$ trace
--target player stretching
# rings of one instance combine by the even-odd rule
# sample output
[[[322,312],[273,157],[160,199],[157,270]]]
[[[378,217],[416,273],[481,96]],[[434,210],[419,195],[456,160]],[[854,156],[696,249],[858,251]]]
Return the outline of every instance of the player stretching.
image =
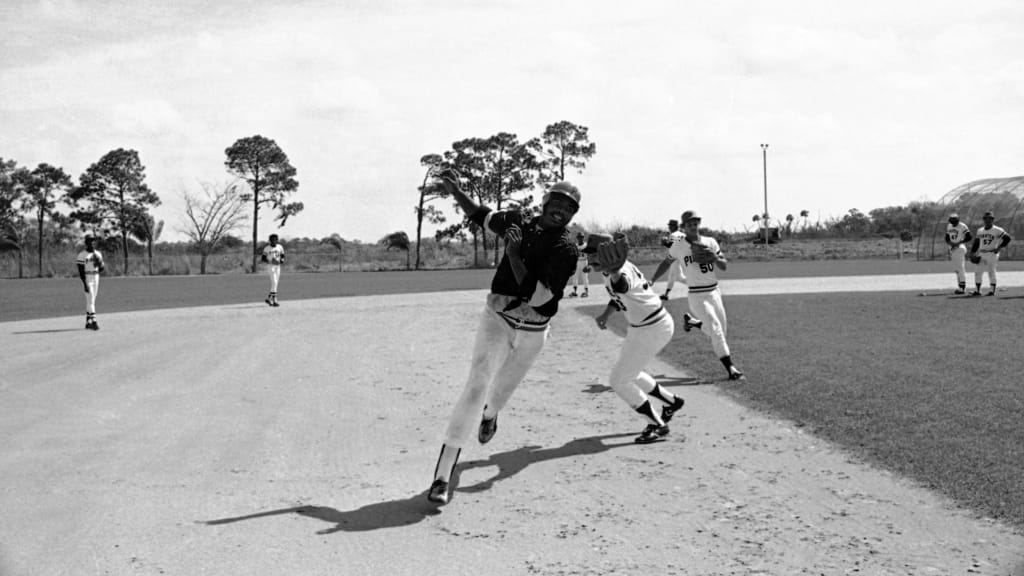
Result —
[[[980,296],[983,275],[987,270],[990,283],[990,290],[985,296],[995,296],[997,286],[997,276],[996,271],[1000,250],[1011,242],[1012,238],[1005,230],[998,226],[994,226],[994,212],[988,211],[983,216],[983,226],[977,230],[971,249],[971,261],[976,264],[975,277],[975,283],[976,287],[970,296]]]
[[[668,300],[670,293],[673,288],[676,281],[686,284],[686,282],[681,263],[675,261],[668,269],[668,275],[666,281],[666,289],[660,300]],[[670,249],[674,244],[683,240],[684,234],[678,229],[678,221],[674,219],[670,219],[668,223],[669,234],[662,239],[662,245]]]
[[[647,420],[648,425],[634,441],[638,443],[650,443],[662,440],[669,432],[668,423],[676,412],[684,406],[684,400],[661,386],[643,369],[672,338],[674,331],[674,319],[663,306],[660,298],[638,268],[628,260],[628,243],[624,236],[618,235],[615,239],[605,234],[591,234],[583,251],[588,255],[591,265],[601,270],[604,280],[604,285],[611,298],[603,312],[595,318],[599,328],[606,329],[608,319],[615,311],[623,311],[629,325],[619,356],[609,376],[609,384],[619,397]],[[659,416],[651,402],[652,397],[664,404]]]
[[[726,369],[730,380],[745,379],[744,374],[733,364],[726,339],[727,319],[715,269],[726,270],[728,262],[723,256],[718,242],[713,237],[704,237],[699,234],[701,218],[695,211],[685,211],[681,218],[684,234],[684,241],[675,243],[670,249],[669,256],[659,264],[652,281],[657,281],[676,260],[682,263],[688,283],[688,304],[693,317],[684,313],[684,330],[689,332],[691,328],[699,328],[711,338],[713,349]]]
[[[102,254],[95,247],[95,237],[87,234],[84,239],[85,247],[77,256],[76,261],[79,276],[84,287],[86,308],[86,329],[97,331],[99,327],[95,317],[95,306],[99,283],[99,276],[105,269]]]
[[[277,296],[278,285],[281,273],[281,265],[283,264],[285,257],[283,245],[278,243],[278,235],[272,233],[269,237],[269,244],[264,247],[261,259],[263,263],[268,263],[268,272],[271,284],[271,289],[265,301],[268,305],[276,307],[279,306]]]
[[[949,247],[950,256],[957,279],[958,287],[953,293],[959,295],[965,294],[966,282],[965,259],[967,252],[966,242],[971,242],[973,237],[967,225],[960,221],[958,214],[954,213],[949,216],[945,237],[945,241]]]
[[[458,172],[446,169],[440,178],[446,192],[453,197],[470,220],[504,238],[506,249],[492,279],[489,295],[478,325],[468,380],[453,410],[438,459],[428,497],[431,502],[446,503],[449,498],[449,484],[460,453],[478,423],[478,441],[483,444],[489,442],[496,432],[498,415],[539,355],[547,338],[550,320],[556,313],[565,288],[576,267],[578,256],[577,250],[566,228],[579,208],[580,192],[569,182],[557,182],[543,195],[541,215],[534,217],[515,211],[493,211],[488,207],[478,205],[460,189]]]

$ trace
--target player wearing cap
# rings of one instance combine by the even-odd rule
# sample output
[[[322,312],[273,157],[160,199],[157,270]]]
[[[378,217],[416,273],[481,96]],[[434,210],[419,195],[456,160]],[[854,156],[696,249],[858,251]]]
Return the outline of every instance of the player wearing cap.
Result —
[[[95,237],[87,234],[84,239],[85,248],[77,255],[76,262],[79,276],[84,287],[86,310],[86,329],[97,331],[99,327],[95,317],[95,307],[99,284],[99,276],[105,269],[102,254],[95,247]]]
[[[949,247],[950,257],[953,264],[958,286],[954,293],[958,295],[965,294],[966,280],[965,262],[967,251],[966,243],[970,242],[973,237],[967,225],[961,222],[957,212],[949,215],[945,236],[945,241]]]
[[[717,269],[726,270],[728,262],[722,254],[720,246],[714,238],[701,236],[699,232],[702,217],[695,211],[684,211],[681,217],[684,240],[676,243],[669,249],[669,255],[659,265],[651,281],[657,281],[675,261],[681,262],[687,279],[689,308],[693,316],[684,313],[683,322],[684,331],[690,331],[691,327],[699,328],[711,338],[713,349],[726,369],[730,380],[745,379],[743,372],[733,364],[729,347],[726,340],[727,320],[716,273]]]
[[[624,235],[611,236],[606,234],[591,234],[583,251],[588,256],[590,264],[601,271],[605,288],[611,298],[603,311],[594,319],[601,330],[606,329],[608,318],[619,310],[625,315],[628,326],[621,350],[609,376],[609,385],[623,401],[647,421],[647,426],[634,441],[643,444],[661,441],[669,432],[668,423],[676,412],[684,406],[684,400],[658,384],[644,369],[673,337],[675,321],[664,307],[659,297],[642,273],[628,258],[629,247]],[[652,398],[662,404],[661,414],[656,413]]]
[[[971,261],[976,265],[975,276],[975,289],[970,295],[975,296],[980,296],[983,276],[987,270],[990,283],[990,290],[985,296],[995,296],[997,286],[997,274],[996,269],[1001,249],[1012,241],[1012,237],[1002,228],[994,225],[995,218],[993,212],[987,211],[983,216],[983,226],[978,229],[973,242],[971,252]]]
[[[668,269],[668,275],[666,281],[666,289],[660,300],[668,300],[671,291],[677,281],[686,284],[685,276],[680,262],[676,261]],[[674,244],[683,240],[684,236],[683,232],[679,230],[679,225],[678,220],[670,219],[668,223],[669,234],[662,239],[662,245],[669,250]]]
[[[452,412],[427,497],[431,502],[448,503],[450,482],[461,451],[479,422],[477,439],[482,444],[489,442],[497,431],[497,417],[541,352],[548,335],[550,319],[556,314],[565,289],[576,268],[578,257],[577,248],[566,228],[579,209],[581,192],[570,182],[559,182],[549,188],[542,199],[540,216],[534,216],[518,211],[496,211],[478,204],[461,189],[459,173],[446,169],[439,177],[446,193],[453,197],[471,222],[504,238],[505,252],[495,271],[485,306],[479,321],[467,382]]]
[[[591,268],[588,262],[587,255],[581,251],[586,245],[585,235],[580,231],[576,236],[576,245],[578,252],[580,250],[575,273],[572,280],[572,291],[568,297],[576,297],[580,296],[585,297],[589,297],[589,286],[590,282],[589,275]],[[578,287],[582,287],[582,295],[578,291]]]
[[[270,291],[265,301],[269,305],[273,307],[279,307],[278,294],[278,287],[281,274],[281,267],[285,259],[284,247],[279,242],[279,238],[277,234],[271,234],[268,238],[268,244],[264,246],[261,257],[261,261],[268,264],[267,269],[268,275],[270,279]]]

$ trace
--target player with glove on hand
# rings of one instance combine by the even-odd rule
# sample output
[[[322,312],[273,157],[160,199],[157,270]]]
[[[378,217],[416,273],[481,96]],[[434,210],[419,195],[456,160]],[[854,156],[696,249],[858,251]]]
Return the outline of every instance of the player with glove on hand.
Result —
[[[95,247],[95,237],[91,234],[84,237],[85,248],[77,255],[76,262],[78,272],[84,288],[86,308],[86,329],[97,331],[99,327],[95,317],[95,307],[99,284],[99,276],[105,269],[102,255]]]
[[[606,289],[611,298],[605,309],[595,320],[599,328],[606,329],[609,317],[617,311],[623,312],[629,325],[619,356],[609,375],[609,385],[621,399],[647,420],[648,424],[641,434],[634,440],[638,443],[650,443],[662,440],[669,432],[668,423],[676,412],[684,406],[684,400],[661,386],[643,369],[671,339],[674,332],[674,320],[663,306],[659,296],[638,268],[628,260],[629,246],[625,236],[614,237],[604,234],[591,234],[583,251],[592,267],[601,271]],[[655,410],[651,397],[663,403],[660,415]]]
[[[726,315],[719,288],[716,269],[726,270],[728,262],[722,254],[719,244],[714,238],[701,236],[699,232],[701,217],[693,210],[684,211],[681,218],[685,241],[676,243],[669,249],[669,256],[659,264],[652,281],[657,281],[676,260],[682,262],[688,287],[688,301],[691,314],[684,314],[684,330],[689,332],[691,328],[699,328],[711,338],[714,351],[726,369],[730,380],[745,379],[743,372],[733,364],[729,347],[726,340]]]

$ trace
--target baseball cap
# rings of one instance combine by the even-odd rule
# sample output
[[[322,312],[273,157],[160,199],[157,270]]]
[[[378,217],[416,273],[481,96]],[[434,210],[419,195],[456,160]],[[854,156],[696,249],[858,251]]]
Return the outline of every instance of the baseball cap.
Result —
[[[959,219],[959,217],[958,213],[953,213],[949,215],[949,219]]]
[[[683,212],[681,216],[681,220],[684,225],[691,220],[702,220],[702,219],[698,212],[694,210],[688,210]]]
[[[94,240],[97,238],[92,234],[86,234],[84,237],[84,241]]]
[[[678,220],[672,219],[671,218],[668,222],[669,226],[678,226],[679,223]]]
[[[545,194],[543,198],[542,204],[546,205],[552,195],[560,195],[569,199],[575,204],[578,210],[580,203],[581,197],[578,187],[567,181],[561,181],[551,186]]]
[[[994,218],[994,215],[992,211],[986,211],[983,216],[983,218]]]
[[[588,236],[586,245],[582,251],[585,254],[591,254],[596,253],[598,245],[608,242],[612,242],[614,238],[610,235],[601,233],[593,233]]]

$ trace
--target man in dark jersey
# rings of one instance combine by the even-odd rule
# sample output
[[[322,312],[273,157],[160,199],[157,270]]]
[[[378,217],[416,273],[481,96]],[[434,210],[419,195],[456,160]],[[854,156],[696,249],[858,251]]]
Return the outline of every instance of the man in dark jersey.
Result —
[[[540,353],[547,338],[550,320],[556,313],[566,285],[575,272],[578,256],[577,248],[566,228],[579,208],[580,194],[576,186],[564,181],[552,185],[543,196],[541,215],[533,216],[517,211],[494,211],[488,207],[478,205],[460,189],[458,172],[447,170],[440,174],[442,185],[474,223],[504,238],[505,252],[496,270],[477,331],[468,381],[454,408],[435,470],[428,497],[431,502],[447,503],[451,478],[460,453],[478,423],[478,441],[483,444],[491,440],[497,430],[497,417]]]

